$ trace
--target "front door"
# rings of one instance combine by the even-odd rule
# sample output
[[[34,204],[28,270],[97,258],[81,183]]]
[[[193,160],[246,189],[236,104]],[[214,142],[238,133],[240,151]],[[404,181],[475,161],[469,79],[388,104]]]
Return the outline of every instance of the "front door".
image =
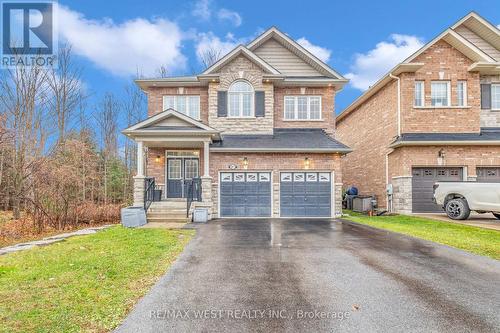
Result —
[[[199,158],[168,157],[167,160],[167,198],[183,198],[187,195],[185,180],[189,180],[193,178],[197,178],[199,175]]]

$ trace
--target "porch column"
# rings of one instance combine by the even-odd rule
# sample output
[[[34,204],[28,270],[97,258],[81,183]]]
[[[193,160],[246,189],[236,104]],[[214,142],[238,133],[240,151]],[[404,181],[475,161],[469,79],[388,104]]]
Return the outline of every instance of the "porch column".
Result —
[[[137,144],[137,176],[144,176],[144,154],[143,143],[142,141],[138,141]]]
[[[137,141],[137,173],[134,177],[133,206],[140,207],[144,205],[145,178],[144,173],[144,149],[142,141]]]
[[[210,142],[206,141],[204,143],[204,173],[203,177],[209,177],[209,143]]]

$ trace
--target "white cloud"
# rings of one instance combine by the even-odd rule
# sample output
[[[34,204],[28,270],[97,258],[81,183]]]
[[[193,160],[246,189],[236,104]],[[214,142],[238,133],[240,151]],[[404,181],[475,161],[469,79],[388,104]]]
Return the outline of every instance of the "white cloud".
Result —
[[[209,51],[215,51],[216,54],[218,54],[220,58],[227,54],[239,44],[243,43],[243,40],[239,40],[234,38],[233,34],[227,34],[223,40],[211,32],[206,33],[201,33],[198,35],[198,39],[196,43],[196,54],[200,63],[203,61],[203,56]]]
[[[423,41],[419,38],[415,36],[396,34],[390,36],[391,42],[384,41],[377,44],[375,48],[363,54],[359,53],[355,55],[355,59],[354,64],[351,68],[351,72],[344,75],[351,80],[351,85],[356,88],[362,90],[366,90],[384,74],[396,65],[423,46]]]
[[[86,19],[82,14],[59,4],[59,32],[63,39],[71,44],[75,54],[85,57],[98,66],[116,75],[124,76],[133,75],[138,71],[144,75],[152,75],[159,66],[165,66],[169,72],[173,72],[184,69],[186,65],[186,58],[181,51],[181,43],[184,38],[182,31],[176,24],[166,19],[161,18],[150,20],[139,18],[131,20],[118,24],[109,19],[95,20]]]
[[[218,15],[219,20],[226,20],[230,22],[235,26],[237,27],[241,25],[242,23],[242,19],[240,15],[236,12],[223,8],[218,11],[217,17]]]
[[[208,20],[210,19],[212,14],[211,5],[211,0],[198,0],[194,5],[194,7],[191,13],[194,16],[199,18],[203,20]]]
[[[304,37],[297,39],[297,43],[299,44],[314,55],[325,63],[329,61],[331,54],[331,50],[313,44]]]

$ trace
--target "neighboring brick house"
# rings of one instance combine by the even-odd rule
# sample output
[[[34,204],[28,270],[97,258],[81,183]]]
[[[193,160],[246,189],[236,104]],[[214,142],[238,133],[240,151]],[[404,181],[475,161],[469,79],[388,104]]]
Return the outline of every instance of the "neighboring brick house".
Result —
[[[376,194],[380,206],[401,213],[441,211],[432,201],[432,185],[438,180],[500,181],[500,33],[497,28],[475,13],[470,13],[390,71],[337,116],[336,137],[355,151],[342,158],[343,179],[345,184],[355,184],[363,194]]]
[[[190,194],[191,179],[201,177],[202,200],[194,205],[207,207],[212,217],[331,217],[341,215],[342,175],[340,157],[351,150],[335,139],[335,95],[348,81],[276,28],[271,28],[246,46],[240,45],[199,75],[195,76],[137,80],[138,84],[148,95],[148,114],[149,118],[123,131],[128,136],[138,142],[138,174],[135,178],[134,205],[143,205],[144,197],[145,177],[154,177],[156,187],[163,190],[163,202],[153,205],[154,211],[171,216],[182,207],[186,207],[183,199]],[[181,206],[172,204],[181,201]]]

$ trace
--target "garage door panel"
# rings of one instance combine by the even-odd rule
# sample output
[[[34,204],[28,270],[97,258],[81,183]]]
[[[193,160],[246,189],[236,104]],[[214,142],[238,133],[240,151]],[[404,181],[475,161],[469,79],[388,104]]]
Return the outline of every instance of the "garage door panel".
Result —
[[[462,174],[463,176],[462,168],[452,167],[418,167],[412,169],[412,211],[416,213],[422,213],[443,212],[442,208],[433,202],[433,186],[436,181],[458,181],[462,180]]]
[[[271,190],[270,173],[244,172],[239,172],[235,173],[227,172],[226,174],[234,175],[223,178],[220,185],[220,203],[221,217],[267,217],[271,216]],[[233,176],[238,173],[238,177]]]
[[[477,177],[477,181],[480,182],[500,182],[500,167],[477,167],[476,171]]]
[[[286,172],[286,176],[282,174],[280,178],[280,211],[282,217],[326,217],[331,216],[331,181],[328,173],[320,173],[314,172],[302,173]]]

